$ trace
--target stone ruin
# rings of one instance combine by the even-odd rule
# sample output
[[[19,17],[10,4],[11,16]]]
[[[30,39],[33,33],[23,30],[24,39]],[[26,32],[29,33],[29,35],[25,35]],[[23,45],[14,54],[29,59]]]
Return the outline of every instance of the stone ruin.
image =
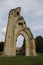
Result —
[[[25,40],[23,45],[21,49],[25,51],[24,54],[25,52],[25,56],[36,56],[36,49],[35,44],[35,40],[31,32],[30,28],[28,28],[24,19],[23,16],[20,15],[21,9],[19,6],[18,8],[10,10],[9,14],[7,27],[5,39],[4,49],[3,54],[5,56],[10,56],[8,57],[12,56],[10,57],[15,56],[16,56],[16,44],[17,38],[20,34],[21,35],[24,37],[24,41]]]

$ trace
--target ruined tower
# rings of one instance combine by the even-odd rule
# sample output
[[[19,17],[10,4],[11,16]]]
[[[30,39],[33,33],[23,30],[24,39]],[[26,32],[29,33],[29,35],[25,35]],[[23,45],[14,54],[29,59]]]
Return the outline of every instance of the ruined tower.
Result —
[[[8,19],[8,23],[6,33],[5,39],[4,50],[4,55],[7,56],[16,56],[16,42],[17,38],[20,34],[23,35],[23,36],[25,40],[25,56],[36,56],[35,43],[34,37],[33,36],[30,30],[31,29],[27,27],[26,24],[25,20],[24,20],[23,16],[20,15],[21,9],[19,6],[18,8],[10,10]]]

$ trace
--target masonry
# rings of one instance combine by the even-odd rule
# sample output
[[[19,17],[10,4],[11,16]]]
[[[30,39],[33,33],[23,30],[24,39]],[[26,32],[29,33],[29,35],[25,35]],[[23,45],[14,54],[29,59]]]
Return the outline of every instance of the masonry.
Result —
[[[10,10],[8,18],[8,22],[7,27],[5,39],[4,50],[4,56],[10,56],[8,57],[12,56],[16,56],[16,42],[17,38],[19,35],[23,35],[23,36],[25,40],[25,56],[36,56],[36,52],[35,41],[31,31],[30,28],[28,28],[24,19],[23,16],[20,15],[21,9],[22,8],[18,7],[15,9]]]

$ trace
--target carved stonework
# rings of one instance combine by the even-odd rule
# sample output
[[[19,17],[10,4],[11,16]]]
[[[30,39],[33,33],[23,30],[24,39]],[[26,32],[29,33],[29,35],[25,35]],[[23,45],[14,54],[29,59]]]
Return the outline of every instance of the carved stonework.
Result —
[[[35,43],[34,37],[33,36],[29,28],[27,27],[23,17],[20,15],[21,8],[19,6],[18,8],[10,10],[9,15],[8,23],[7,28],[5,40],[4,53],[5,56],[16,56],[16,42],[17,38],[20,34],[23,35],[23,36],[25,40],[25,56],[36,56]],[[22,49],[24,47],[23,45]]]

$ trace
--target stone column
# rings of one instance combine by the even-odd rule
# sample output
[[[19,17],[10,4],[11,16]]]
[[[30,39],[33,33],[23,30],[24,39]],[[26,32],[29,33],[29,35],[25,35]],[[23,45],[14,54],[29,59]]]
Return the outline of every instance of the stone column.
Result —
[[[14,30],[14,38],[13,49],[12,56],[16,56],[16,35]]]
[[[32,55],[35,56],[36,56],[36,50],[35,41],[36,40],[32,39]]]
[[[27,37],[25,47],[26,47],[25,50],[25,56],[30,56],[30,50],[29,39]]]

